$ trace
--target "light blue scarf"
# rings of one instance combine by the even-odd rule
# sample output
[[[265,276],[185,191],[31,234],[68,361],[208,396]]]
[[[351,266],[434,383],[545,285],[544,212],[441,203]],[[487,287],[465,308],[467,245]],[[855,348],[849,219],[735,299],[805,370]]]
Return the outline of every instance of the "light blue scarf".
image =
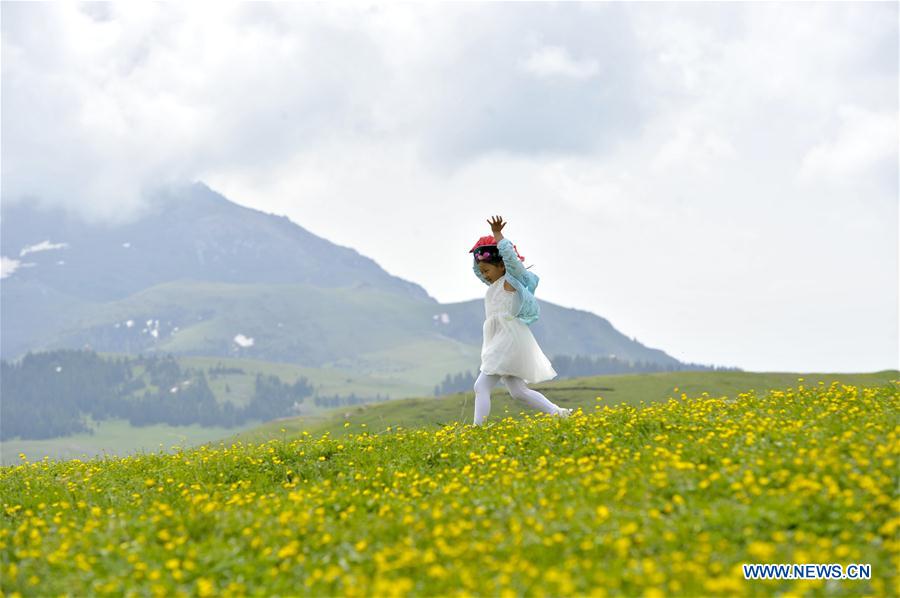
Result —
[[[498,251],[502,258],[506,269],[506,278],[517,291],[521,299],[521,304],[516,318],[528,325],[537,320],[540,314],[540,308],[535,298],[534,293],[539,281],[539,277],[525,268],[518,257],[511,241],[504,237],[497,245]],[[473,269],[477,277],[488,286],[492,284],[482,275],[477,262],[473,260]]]

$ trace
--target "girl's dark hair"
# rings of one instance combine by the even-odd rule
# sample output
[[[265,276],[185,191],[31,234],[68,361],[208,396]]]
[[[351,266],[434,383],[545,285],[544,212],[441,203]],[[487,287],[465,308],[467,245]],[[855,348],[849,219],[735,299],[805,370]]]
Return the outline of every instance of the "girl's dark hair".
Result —
[[[502,256],[498,255],[494,255],[489,259],[484,259],[480,260],[473,258],[476,264],[481,263],[488,263],[494,265],[502,264],[503,262]]]
[[[491,259],[483,260],[475,260],[475,263],[488,263],[494,265],[498,265],[504,263],[501,255],[495,255]],[[533,266],[533,264],[525,268],[530,270]]]

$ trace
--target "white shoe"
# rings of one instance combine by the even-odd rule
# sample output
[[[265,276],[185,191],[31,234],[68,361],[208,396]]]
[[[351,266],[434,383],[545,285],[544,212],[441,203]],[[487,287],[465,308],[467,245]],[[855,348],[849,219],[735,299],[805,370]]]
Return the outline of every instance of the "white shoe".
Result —
[[[573,409],[565,408],[561,408],[559,412],[555,414],[557,416],[562,418],[566,418],[570,417],[573,412]]]

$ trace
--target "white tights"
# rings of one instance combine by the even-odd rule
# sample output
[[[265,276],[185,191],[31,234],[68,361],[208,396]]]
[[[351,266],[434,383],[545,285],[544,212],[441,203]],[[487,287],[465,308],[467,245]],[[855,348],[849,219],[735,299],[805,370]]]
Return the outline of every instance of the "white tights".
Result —
[[[486,374],[481,371],[474,385],[475,395],[475,404],[474,425],[481,425],[484,419],[489,415],[491,407],[490,394],[495,385],[502,380],[512,398],[529,406],[547,413],[555,414],[560,412],[561,408],[547,399],[543,394],[527,387],[521,378],[507,375]]]

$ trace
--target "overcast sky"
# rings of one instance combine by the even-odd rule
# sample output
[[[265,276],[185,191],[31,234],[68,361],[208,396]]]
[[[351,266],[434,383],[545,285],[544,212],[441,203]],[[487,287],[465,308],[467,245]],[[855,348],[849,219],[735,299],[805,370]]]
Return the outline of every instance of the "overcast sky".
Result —
[[[504,231],[541,278],[536,298],[600,314],[626,335],[683,360],[769,371],[870,371],[898,367],[898,3],[502,4],[311,4],[3,3],[2,8],[2,200],[65,203],[94,219],[126,218],[140,208],[144,190],[168,181],[201,180],[237,203],[286,216],[312,232],[372,258],[389,272],[420,284],[442,303],[482,298],[486,288],[472,275],[469,248],[490,230],[486,220],[497,213],[509,221]]]

